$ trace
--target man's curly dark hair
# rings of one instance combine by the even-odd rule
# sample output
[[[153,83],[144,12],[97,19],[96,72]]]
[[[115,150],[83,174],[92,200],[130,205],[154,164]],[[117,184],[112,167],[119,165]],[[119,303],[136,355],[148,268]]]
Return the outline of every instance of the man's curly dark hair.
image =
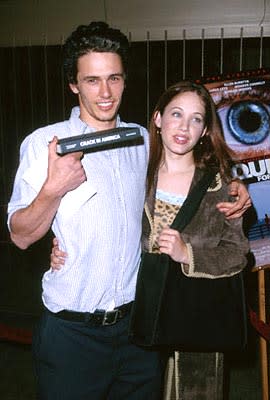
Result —
[[[66,40],[64,46],[64,71],[69,83],[77,83],[77,62],[80,57],[92,51],[95,52],[110,52],[118,54],[121,59],[125,73],[127,69],[129,47],[129,43],[127,38],[120,30],[112,28],[105,22],[100,21],[98,22],[92,22],[88,25],[81,25],[76,28]]]

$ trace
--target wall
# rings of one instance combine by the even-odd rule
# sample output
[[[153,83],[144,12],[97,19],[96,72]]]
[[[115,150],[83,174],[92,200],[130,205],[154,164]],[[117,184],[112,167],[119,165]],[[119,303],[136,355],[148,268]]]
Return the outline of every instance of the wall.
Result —
[[[151,39],[163,39],[166,31],[169,39],[182,38],[184,34],[188,38],[201,38],[203,34],[207,38],[220,37],[222,33],[226,37],[238,37],[242,34],[246,37],[260,36],[262,27],[264,36],[270,36],[270,0],[229,0],[225,1],[217,0],[128,0],[33,0],[0,0],[0,46],[46,44],[60,44],[69,32],[79,24],[85,24],[92,20],[106,20],[111,24],[129,34],[133,41],[145,40],[149,30]]]

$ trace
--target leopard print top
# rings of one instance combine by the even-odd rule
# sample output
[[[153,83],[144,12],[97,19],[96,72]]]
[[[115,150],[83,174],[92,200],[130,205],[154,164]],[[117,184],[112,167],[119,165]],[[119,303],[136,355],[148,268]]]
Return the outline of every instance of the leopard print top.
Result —
[[[185,199],[185,197],[181,196],[171,195],[170,193],[164,192],[160,190],[157,190],[156,195],[154,214],[153,226],[152,249],[152,253],[159,253],[158,238],[162,229],[171,225],[174,219]]]

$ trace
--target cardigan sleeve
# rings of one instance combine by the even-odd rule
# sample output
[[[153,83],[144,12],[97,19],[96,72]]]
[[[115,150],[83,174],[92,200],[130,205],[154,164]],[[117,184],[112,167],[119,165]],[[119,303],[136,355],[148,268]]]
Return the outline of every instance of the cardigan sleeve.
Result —
[[[210,278],[214,279],[233,275],[244,269],[247,264],[247,255],[249,251],[249,242],[243,230],[243,218],[227,220],[224,215],[215,208],[218,201],[229,201],[228,194],[228,187],[223,184],[222,188],[217,191],[207,193],[198,211],[187,228],[182,234],[184,240],[187,244],[190,262],[189,266],[181,265],[182,270],[185,275],[190,277],[205,278]]]

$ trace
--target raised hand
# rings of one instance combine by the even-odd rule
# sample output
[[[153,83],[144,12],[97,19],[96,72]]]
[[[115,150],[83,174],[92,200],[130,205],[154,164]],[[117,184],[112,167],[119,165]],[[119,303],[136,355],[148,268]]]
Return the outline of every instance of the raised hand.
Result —
[[[182,239],[180,233],[176,230],[169,228],[164,228],[161,232],[158,241],[160,252],[163,253],[168,254],[174,261],[189,264],[189,259],[188,254],[187,247],[185,243]]]
[[[46,183],[46,190],[50,192],[55,195],[62,196],[68,192],[75,189],[83,183],[86,179],[85,171],[82,165],[81,160],[83,153],[79,152],[70,153],[64,156],[60,156],[56,153],[57,139],[55,136],[49,144],[48,149],[48,173]]]

